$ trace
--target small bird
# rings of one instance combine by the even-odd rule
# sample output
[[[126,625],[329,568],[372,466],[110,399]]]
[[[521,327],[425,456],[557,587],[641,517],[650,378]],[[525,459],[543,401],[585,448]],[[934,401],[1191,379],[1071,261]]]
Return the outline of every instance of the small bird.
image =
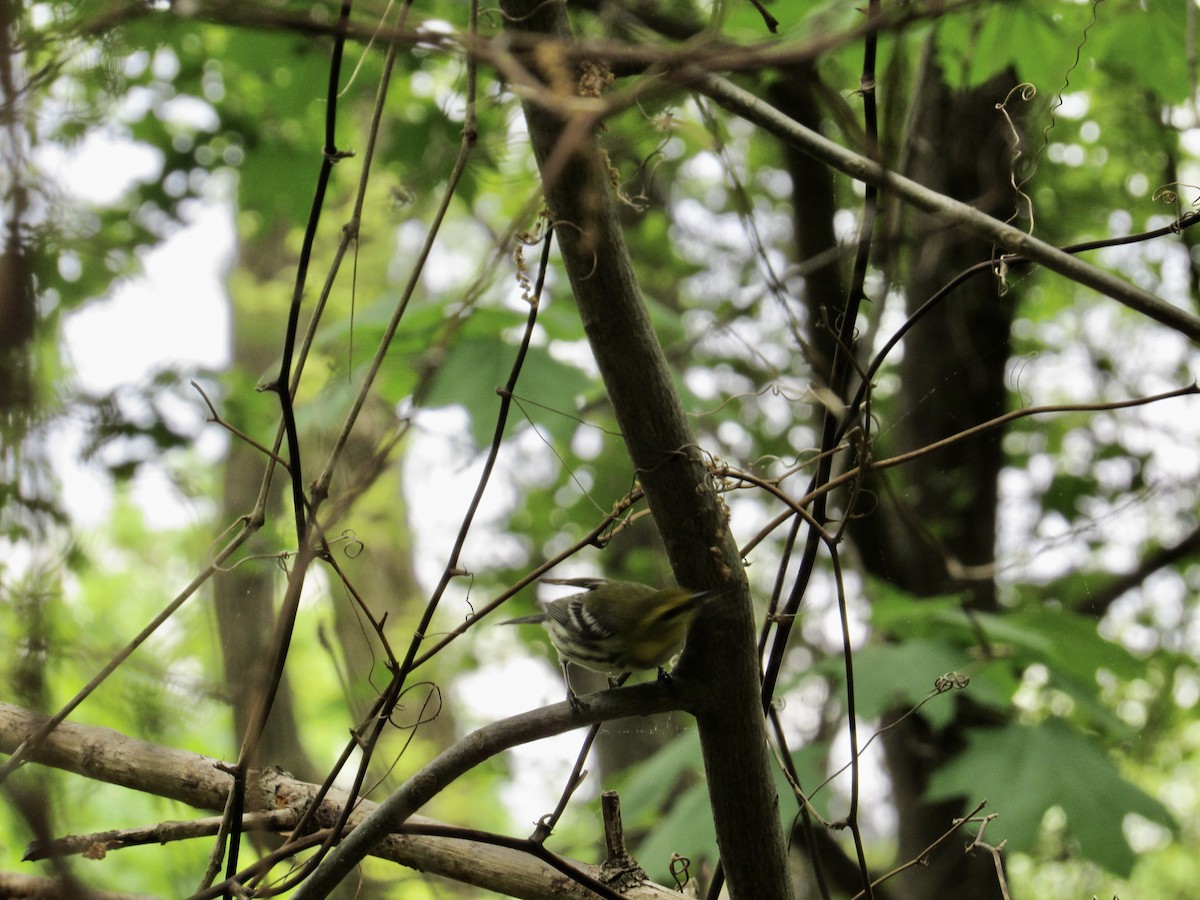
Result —
[[[567,662],[609,675],[656,668],[664,675],[662,667],[681,650],[689,626],[705,602],[719,592],[710,590],[700,591],[679,587],[660,589],[634,582],[614,581],[598,578],[572,578],[568,579],[542,579],[546,583],[585,588],[582,592],[548,602],[541,613],[508,620],[499,624],[543,624],[562,661],[568,689],[568,699],[574,707],[578,705],[567,674]]]

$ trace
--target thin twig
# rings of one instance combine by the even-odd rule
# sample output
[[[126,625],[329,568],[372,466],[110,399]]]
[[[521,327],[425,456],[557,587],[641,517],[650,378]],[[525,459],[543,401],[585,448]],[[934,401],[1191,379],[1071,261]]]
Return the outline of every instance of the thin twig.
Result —
[[[14,771],[21,766],[32,751],[85,700],[136,650],[143,644],[188,600],[196,593],[221,566],[230,557],[258,530],[253,524],[244,519],[238,522],[238,531],[232,538],[173,600],[115,655],[64,705],[15,748],[0,769],[0,785]]]
[[[192,380],[189,384],[199,393],[209,410],[209,416],[208,421],[219,426],[244,443],[260,452],[290,473],[290,468],[286,459],[251,437],[225,420],[217,411],[214,404],[203,389],[196,381]]]
[[[1007,841],[1001,841],[999,845],[991,845],[983,840],[984,832],[988,824],[996,818],[998,814],[993,813],[981,818],[974,818],[974,813],[964,819],[956,820],[956,825],[979,822],[979,831],[965,849],[968,853],[977,848],[981,848],[987,851],[992,856],[997,875],[999,887],[1004,900],[1011,900],[1003,865],[1002,853]],[[976,813],[981,808],[982,804],[975,809]]]
[[[878,886],[910,868],[926,865],[929,855],[939,846],[951,837],[961,826],[975,815],[986,805],[986,801],[982,801],[963,819],[955,819],[951,827],[926,847],[916,856],[879,877],[872,882],[872,887]],[[861,891],[850,900],[859,900],[866,896],[865,891]]]
[[[22,857],[22,861],[37,861],[53,857],[84,855],[91,859],[98,859],[110,852],[131,847],[160,844],[211,836],[217,834],[223,823],[223,817],[214,816],[186,821],[168,821],[146,826],[67,836],[48,842],[34,841],[28,845]],[[297,813],[289,809],[247,813],[243,818],[243,831],[277,831],[288,828],[297,819]]]
[[[544,844],[563,815],[570,800],[587,775],[587,771],[584,767],[602,723],[597,723],[589,728],[571,771],[568,775],[558,801],[553,812],[540,818],[530,841],[539,844]]]

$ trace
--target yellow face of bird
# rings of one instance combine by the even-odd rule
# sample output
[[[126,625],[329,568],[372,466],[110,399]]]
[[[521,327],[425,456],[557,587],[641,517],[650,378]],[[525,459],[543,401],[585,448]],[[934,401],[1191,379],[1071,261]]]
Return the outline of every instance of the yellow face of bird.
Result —
[[[638,625],[626,629],[626,649],[639,668],[652,668],[666,664],[682,647],[688,628],[712,592],[699,592],[677,587],[654,592],[642,601]]]

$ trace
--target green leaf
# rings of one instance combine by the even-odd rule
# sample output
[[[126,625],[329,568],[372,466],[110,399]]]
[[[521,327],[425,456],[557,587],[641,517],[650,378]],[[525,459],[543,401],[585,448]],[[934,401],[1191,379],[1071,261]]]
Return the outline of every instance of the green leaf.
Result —
[[[960,661],[942,671],[955,668],[971,676],[970,692],[974,701],[1000,707],[1008,706],[1019,684],[1017,674],[1035,663],[1044,665],[1051,675],[1051,686],[1071,696],[1090,725],[1122,738],[1129,737],[1129,729],[1102,700],[1098,672],[1105,671],[1126,682],[1142,676],[1145,664],[1121,645],[1101,636],[1095,620],[1066,609],[1041,606],[1002,613],[976,613],[968,617],[957,597],[917,598],[886,584],[872,583],[872,622],[879,632],[900,641],[895,648],[868,648],[855,654],[856,672],[860,672],[858,698],[868,717],[876,707],[876,690],[882,690],[896,702],[918,703],[918,694],[905,688],[909,671],[937,668],[926,663],[925,655]],[[982,663],[972,648],[979,648],[981,634],[996,658]],[[923,711],[928,715],[936,713],[928,707]]]
[[[1144,664],[1124,647],[1100,635],[1095,620],[1061,609],[1036,608],[1001,615],[979,614],[976,619],[989,641],[1012,652],[1016,664],[1023,668],[1034,663],[1042,663],[1050,673],[1051,685],[1069,694],[1076,702],[1090,725],[1122,738],[1129,737],[1129,729],[1101,700],[1098,672],[1106,671],[1125,681],[1140,677],[1144,670]]]
[[[636,858],[653,880],[663,881],[669,878],[669,866],[673,853],[685,856],[696,866],[702,861],[713,862],[717,859],[716,848],[716,837],[706,784],[701,782],[687,789],[675,802],[646,839],[638,845]]]
[[[461,404],[470,415],[472,435],[478,446],[488,446],[493,436],[499,403],[496,391],[508,381],[518,347],[500,338],[468,338],[455,341],[449,351],[425,405],[433,407]],[[545,347],[531,346],[526,354],[517,387],[518,394],[535,402],[543,412],[534,418],[539,427],[550,432],[555,440],[565,441],[578,425],[573,417],[581,395],[594,387],[593,382],[578,368],[554,359]],[[535,412],[527,407],[532,417]]]
[[[623,818],[628,826],[653,824],[653,828],[637,846],[635,856],[653,880],[670,884],[670,860],[673,852],[688,857],[694,866],[702,860],[716,860],[716,839],[707,788],[700,774],[704,770],[697,733],[689,729],[640,766],[621,790]],[[811,791],[824,780],[827,748],[822,742],[810,745],[791,755],[804,791]],[[791,787],[776,766],[773,770],[775,786],[780,798],[780,817],[786,833],[791,827],[798,810]],[[810,801],[822,816],[829,818],[828,801],[833,795],[824,790]],[[690,777],[693,783],[680,790],[681,781]]]
[[[1042,494],[1042,501],[1046,512],[1059,512],[1069,521],[1075,520],[1080,514],[1080,501],[1095,494],[1097,485],[1093,479],[1064,472],[1056,473],[1051,483]]]
[[[1039,0],[1033,3],[1021,2],[991,4],[946,17],[939,28],[938,60],[949,84],[961,87],[978,86],[1010,66],[1016,69],[1019,79],[1033,84],[1043,93],[1057,91],[1074,59],[1073,47],[1086,24],[1077,5],[1052,3]],[[1064,20],[1064,9],[1070,16],[1069,22]]]
[[[1052,806],[1061,807],[1067,816],[1069,830],[1084,856],[1123,877],[1129,874],[1137,857],[1123,835],[1123,817],[1133,812],[1173,830],[1178,827],[1165,806],[1123,778],[1111,760],[1089,739],[1056,718],[1034,726],[1018,725],[970,730],[964,751],[934,775],[925,796],[932,801],[964,796],[971,805],[985,798],[999,817],[988,830],[996,842],[1007,839],[1009,849],[1024,852],[1035,851],[1044,814]]]
[[[957,595],[945,595],[933,597],[917,597],[893,584],[871,577],[868,581],[872,624],[878,631],[897,637],[912,635],[927,635],[930,621],[944,613],[961,611],[962,599]]]
[[[1008,624],[1022,630],[1025,634],[1036,633],[1039,637],[1039,644],[1045,651],[1045,659],[1052,669],[1078,677],[1094,679],[1097,670],[1106,670],[1127,681],[1139,677],[1144,673],[1144,664],[1125,647],[1102,636],[1094,619],[1063,609],[1035,608],[1004,616]],[[994,628],[992,616],[985,628]]]
[[[1186,0],[1157,0],[1149,4],[1135,0],[1103,3],[1053,2],[1046,0],[1023,0],[1019,2],[995,3],[946,17],[939,28],[939,61],[950,84],[966,87],[978,85],[1009,66],[1013,67],[1022,81],[1033,84],[1044,97],[1055,97],[1069,79],[1068,91],[1096,87],[1094,69],[1104,69],[1120,83],[1127,83],[1166,102],[1184,102],[1190,94],[1185,39]]]
[[[855,682],[856,712],[860,718],[875,719],[892,709],[916,706],[929,697],[937,678],[948,672],[967,668],[972,659],[961,648],[944,641],[918,639],[896,644],[873,645],[854,652],[853,662]],[[930,701],[920,711],[934,726],[940,728],[952,719],[955,707],[949,696]],[[844,695],[844,664],[839,656],[822,662],[821,667],[843,682]]]
[[[628,823],[648,822],[657,817],[657,812],[669,802],[671,792],[677,788],[682,773],[699,771],[702,766],[702,758],[696,731],[688,730],[673,739],[649,759],[638,765],[622,788],[623,818]]]
[[[1147,3],[1125,0],[1125,2],[1100,8],[1098,12],[1107,27],[1096,27],[1088,55],[1114,74],[1118,81],[1130,81],[1165,103],[1183,103],[1192,95],[1189,84],[1186,18],[1186,0],[1157,0]]]

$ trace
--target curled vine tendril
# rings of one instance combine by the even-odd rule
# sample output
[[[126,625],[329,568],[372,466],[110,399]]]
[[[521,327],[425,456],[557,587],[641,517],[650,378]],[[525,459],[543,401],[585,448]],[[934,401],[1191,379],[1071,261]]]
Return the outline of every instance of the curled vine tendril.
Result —
[[[1166,204],[1172,206],[1177,220],[1184,216],[1181,198],[1177,188],[1187,188],[1197,192],[1197,196],[1189,205],[1194,208],[1200,207],[1200,186],[1182,182],[1171,182],[1160,187],[1153,193],[1151,198],[1153,202]]]
[[[1021,136],[1008,110],[1008,105],[1016,95],[1022,102],[1030,102],[1037,94],[1037,87],[1027,81],[1013,87],[1002,102],[996,104],[995,108],[1002,113],[1011,133],[1013,144],[1013,153],[1010,165],[1010,184],[1018,198],[1018,206],[1005,223],[1011,223],[1019,217],[1021,211],[1019,205],[1023,200],[1029,220],[1028,234],[1032,235],[1034,228],[1034,215],[1032,199],[1023,189],[1024,185],[1033,177],[1033,171],[1018,183],[1017,178],[1017,165],[1023,154]],[[1034,171],[1038,161],[1034,159]]]

